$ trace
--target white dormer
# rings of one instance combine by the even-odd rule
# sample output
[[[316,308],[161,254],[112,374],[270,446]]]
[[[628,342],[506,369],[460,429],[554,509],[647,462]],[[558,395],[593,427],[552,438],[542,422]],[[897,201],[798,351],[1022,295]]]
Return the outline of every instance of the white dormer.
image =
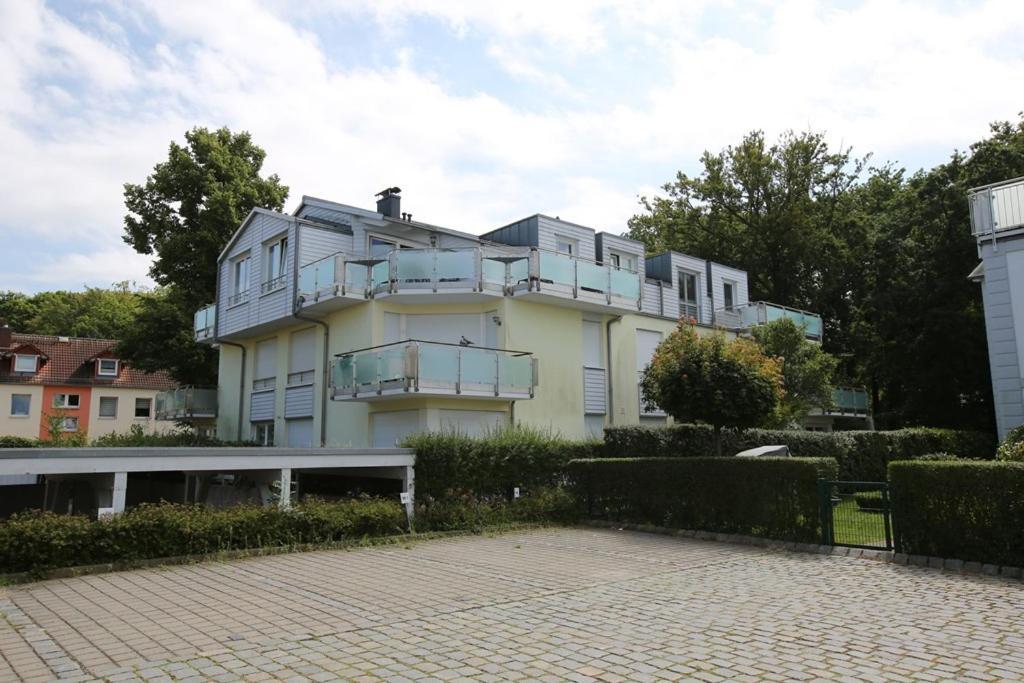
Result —
[[[96,374],[100,377],[117,377],[119,370],[119,360],[114,358],[98,358],[96,361]]]
[[[18,373],[32,374],[37,372],[39,363],[39,356],[32,354],[15,354],[13,362],[13,372]]]

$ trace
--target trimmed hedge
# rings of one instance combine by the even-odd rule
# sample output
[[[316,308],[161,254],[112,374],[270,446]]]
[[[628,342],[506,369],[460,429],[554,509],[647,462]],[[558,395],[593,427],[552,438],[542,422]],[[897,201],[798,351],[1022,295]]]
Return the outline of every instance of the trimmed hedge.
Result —
[[[510,497],[514,487],[520,487],[524,494],[537,489],[559,485],[566,463],[573,458],[593,457],[601,450],[601,442],[575,442],[562,439],[549,432],[524,426],[514,426],[493,431],[479,438],[456,432],[436,432],[413,435],[402,442],[402,446],[416,449],[415,473],[417,496],[439,499],[466,494],[483,497],[496,496]]]
[[[888,462],[913,459],[927,454],[943,452],[971,459],[992,459],[996,448],[995,436],[991,433],[923,428],[912,428],[892,431],[854,431],[823,433],[798,430],[722,430],[723,453],[728,455],[757,446],[783,444],[789,446],[792,455],[799,457],[833,457],[839,462],[839,478],[845,480],[884,481]],[[605,430],[604,457],[635,457],[641,454],[657,457],[697,457],[714,455],[713,429],[708,425],[683,424],[656,428],[634,426],[609,428]]]
[[[35,448],[40,446],[40,442],[36,439],[25,438],[16,436],[0,436],[0,449],[5,448]]]
[[[818,542],[820,538],[820,515],[817,479],[836,477],[837,463],[829,458],[736,458],[696,457],[692,458],[649,458],[576,460],[567,465],[571,484],[586,514],[591,518],[724,533],[750,535],[795,542]]]
[[[902,542],[902,550],[909,554],[958,559],[1000,565],[1024,567],[1024,463],[947,461],[943,462],[895,462],[888,465],[895,529]]]
[[[579,512],[575,498],[563,488],[542,488],[518,499],[510,500],[504,496],[491,496],[481,497],[470,494],[464,494],[439,500],[430,498],[423,502],[417,502],[414,524],[417,531],[479,530],[486,527],[523,523],[570,523],[578,520]]]
[[[378,499],[361,499],[339,502],[306,501],[284,512],[275,507],[243,505],[222,509],[177,504],[141,505],[116,516],[95,520],[80,516],[65,516],[49,512],[31,511],[17,514],[0,524],[0,573],[28,571],[37,572],[52,568],[213,553],[222,551],[332,542],[402,532],[406,523],[404,509],[396,502]]]

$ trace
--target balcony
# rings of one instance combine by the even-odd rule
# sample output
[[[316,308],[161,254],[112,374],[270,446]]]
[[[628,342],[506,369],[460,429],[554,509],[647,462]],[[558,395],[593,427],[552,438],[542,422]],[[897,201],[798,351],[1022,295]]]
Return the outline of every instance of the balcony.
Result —
[[[639,309],[641,288],[639,273],[558,253],[519,247],[482,246],[452,249],[399,249],[377,256],[357,256],[339,253],[301,267],[299,273],[299,292],[308,306],[326,299],[345,297],[368,298],[381,295],[437,293],[484,293],[501,296],[543,291],[560,297]]]
[[[157,420],[168,421],[186,421],[194,419],[212,419],[217,417],[217,390],[213,388],[202,388],[187,386],[171,390],[158,392],[155,398],[155,416]]]
[[[834,387],[832,394],[832,407],[826,413],[831,415],[867,417],[870,413],[870,401],[866,390],[862,388]]]
[[[216,334],[216,304],[212,304],[201,309],[194,314],[194,336],[196,341],[201,341],[213,338]]]
[[[972,234],[976,236],[983,236],[1017,228],[1024,228],[1024,177],[972,189],[968,196]]]
[[[792,320],[797,326],[802,328],[806,337],[811,340],[820,341],[823,333],[823,321],[820,315],[801,310],[764,302],[752,302],[729,309],[722,309],[715,311],[715,324],[731,330],[748,330],[753,327],[766,324],[776,320],[786,318]]]
[[[508,400],[520,400],[533,398],[537,374],[535,361],[531,353],[415,340],[408,340],[338,355],[332,365],[332,399],[337,400],[360,400],[364,401],[417,396],[461,396]]]

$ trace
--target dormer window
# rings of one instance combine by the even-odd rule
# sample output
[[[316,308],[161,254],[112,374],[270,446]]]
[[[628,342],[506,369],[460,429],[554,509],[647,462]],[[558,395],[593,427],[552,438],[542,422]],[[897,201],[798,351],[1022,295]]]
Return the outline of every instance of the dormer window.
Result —
[[[36,355],[15,354],[14,359],[14,373],[36,373],[38,366],[38,356]]]
[[[119,363],[118,359],[103,358],[98,359],[97,374],[98,376],[107,377],[116,377],[118,373],[118,367]]]

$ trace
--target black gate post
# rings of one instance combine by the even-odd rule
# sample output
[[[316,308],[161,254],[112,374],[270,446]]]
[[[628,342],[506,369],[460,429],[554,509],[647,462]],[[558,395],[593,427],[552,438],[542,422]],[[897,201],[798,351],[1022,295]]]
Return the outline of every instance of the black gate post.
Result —
[[[824,479],[818,479],[819,504],[823,545],[834,545],[834,541],[832,524],[831,483]]]

